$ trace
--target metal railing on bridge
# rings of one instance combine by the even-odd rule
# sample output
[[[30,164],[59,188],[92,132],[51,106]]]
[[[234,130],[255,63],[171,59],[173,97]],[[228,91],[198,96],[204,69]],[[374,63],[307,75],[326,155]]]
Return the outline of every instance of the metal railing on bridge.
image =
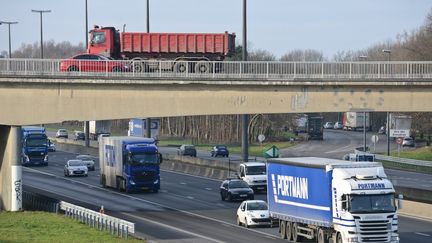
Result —
[[[47,76],[104,78],[135,78],[139,79],[158,78],[206,79],[265,80],[331,80],[338,81],[361,80],[397,80],[401,81],[418,80],[432,80],[432,62],[409,61],[405,62],[262,62],[202,61],[193,62],[183,61],[147,61],[125,60],[81,60],[67,59],[63,60],[45,59],[0,59],[0,76]]]

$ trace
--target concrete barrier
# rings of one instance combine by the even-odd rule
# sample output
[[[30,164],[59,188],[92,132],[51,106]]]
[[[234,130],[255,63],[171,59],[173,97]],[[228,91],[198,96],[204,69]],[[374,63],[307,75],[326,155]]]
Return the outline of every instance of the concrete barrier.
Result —
[[[167,154],[163,154],[164,159],[161,168],[167,170],[180,172],[219,180],[223,180],[230,176],[233,176],[235,171],[237,171],[238,161],[218,160],[209,160],[200,158]],[[422,218],[432,220],[432,195],[432,191],[412,188],[408,188],[396,186],[396,193],[404,195],[404,198],[410,200],[404,200],[401,215]],[[98,156],[98,149],[93,147],[87,148],[81,145],[73,144],[60,143],[56,146],[59,150],[76,153],[87,154],[94,156]],[[228,173],[228,167],[230,167],[230,173]]]

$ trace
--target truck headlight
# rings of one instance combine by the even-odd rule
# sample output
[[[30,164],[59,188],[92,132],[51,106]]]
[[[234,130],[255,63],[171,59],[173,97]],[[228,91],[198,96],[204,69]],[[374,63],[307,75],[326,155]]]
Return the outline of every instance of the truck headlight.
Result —
[[[157,184],[159,183],[159,179],[157,179],[152,183]]]
[[[48,156],[47,154],[44,158],[44,162],[47,162],[48,160]]]
[[[131,179],[130,178],[129,183],[132,185],[136,185],[136,183]]]
[[[26,155],[24,155],[25,161],[28,162],[30,161],[29,157]]]
[[[399,242],[400,241],[399,236],[391,236],[391,242]]]

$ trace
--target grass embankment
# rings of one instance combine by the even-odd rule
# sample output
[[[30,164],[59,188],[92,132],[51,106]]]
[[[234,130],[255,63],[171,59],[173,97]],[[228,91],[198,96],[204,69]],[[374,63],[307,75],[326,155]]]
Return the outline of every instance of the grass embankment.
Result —
[[[400,151],[400,157],[402,158],[413,159],[419,160],[432,161],[432,147],[423,147],[414,150],[404,151]],[[383,164],[386,168],[390,168],[410,171],[417,172],[432,174],[432,167],[407,164],[387,161],[382,161]],[[389,155],[394,157],[398,157],[398,151],[394,151]]]
[[[60,215],[51,213],[26,211],[24,212],[0,212],[0,242],[127,242],[144,242],[140,240],[129,238],[128,240],[119,238],[110,234],[109,232],[99,230]]]
[[[265,151],[274,145],[279,149],[282,149],[294,146],[296,142],[292,142],[286,141],[288,142],[275,142],[263,143],[262,145],[254,143],[249,144],[249,155],[252,156],[263,157],[263,151]],[[174,140],[176,139],[165,140],[163,139],[158,142],[158,146],[179,146],[183,144],[193,144],[190,139],[182,139]],[[226,144],[229,150],[230,154],[241,154],[241,145],[232,145]],[[194,144],[198,150],[207,151],[210,153],[211,150],[214,145],[206,144]]]

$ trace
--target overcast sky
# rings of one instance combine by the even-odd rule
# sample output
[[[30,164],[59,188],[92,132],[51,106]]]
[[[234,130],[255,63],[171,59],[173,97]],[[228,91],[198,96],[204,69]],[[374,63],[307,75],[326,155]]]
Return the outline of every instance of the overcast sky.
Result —
[[[360,50],[374,44],[393,39],[401,32],[414,30],[424,23],[427,14],[432,10],[432,0],[248,0],[248,41],[253,49],[265,49],[279,57],[290,50],[299,49],[315,49],[323,52],[326,57],[332,57],[337,51]],[[16,49],[23,43],[32,43],[40,41],[40,27],[39,14],[32,13],[30,9],[52,9],[51,13],[44,14],[44,40],[67,41],[76,44],[85,40],[85,0],[2,0],[0,11],[0,21],[16,21],[20,23],[12,26],[12,50]],[[242,41],[242,0],[150,0],[150,32],[235,32],[237,36],[236,40],[239,45]],[[95,24],[103,26],[113,26],[120,30],[125,23],[127,31],[146,31],[146,0],[88,0],[89,28]],[[8,37],[7,26],[0,25],[0,51],[8,49]]]

